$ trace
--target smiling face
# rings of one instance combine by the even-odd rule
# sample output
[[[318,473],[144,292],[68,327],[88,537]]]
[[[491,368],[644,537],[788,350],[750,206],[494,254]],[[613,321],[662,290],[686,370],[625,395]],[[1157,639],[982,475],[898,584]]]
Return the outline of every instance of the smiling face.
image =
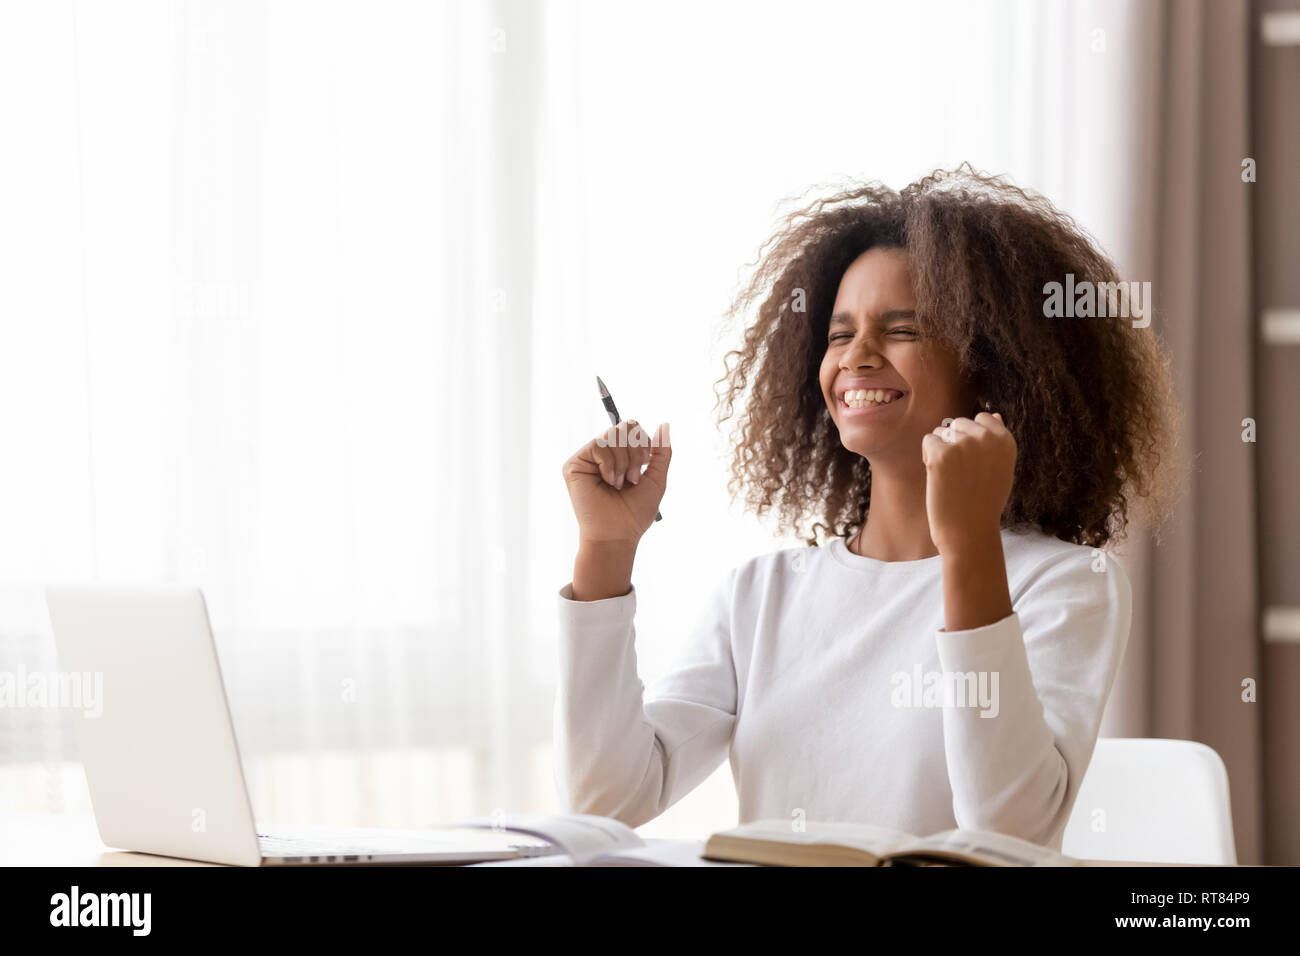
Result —
[[[961,379],[957,354],[942,342],[922,338],[914,317],[916,303],[903,249],[874,247],[858,257],[845,271],[838,288],[819,376],[821,388],[844,447],[875,462],[897,456],[920,467],[922,438],[949,417],[974,415],[975,395]]]

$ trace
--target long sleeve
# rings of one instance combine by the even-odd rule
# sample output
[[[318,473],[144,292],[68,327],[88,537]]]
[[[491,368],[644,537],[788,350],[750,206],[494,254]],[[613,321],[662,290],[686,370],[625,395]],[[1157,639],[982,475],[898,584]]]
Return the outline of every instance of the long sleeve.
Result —
[[[653,819],[708,777],[726,756],[736,718],[737,687],[730,635],[734,570],[714,589],[671,668],[646,691],[637,673],[634,619],[636,604],[635,586],[626,595],[590,602],[573,601],[571,582],[559,590],[559,663],[553,727],[554,779],[563,811],[607,815],[635,827]]]
[[[943,736],[955,817],[959,827],[998,831],[1059,849],[1064,830],[1095,745],[1103,711],[1127,642],[1131,619],[1131,588],[1123,568],[1109,556],[1093,561],[1085,549],[1046,560],[1013,586],[1013,614],[995,623],[971,630],[937,633],[939,661],[945,674],[986,674],[989,688],[996,686],[996,709],[944,703]]]

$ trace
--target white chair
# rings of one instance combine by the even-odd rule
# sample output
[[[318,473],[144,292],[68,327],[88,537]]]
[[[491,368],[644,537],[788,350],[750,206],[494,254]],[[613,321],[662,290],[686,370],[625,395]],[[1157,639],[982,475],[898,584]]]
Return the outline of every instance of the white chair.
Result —
[[[1187,740],[1099,738],[1063,835],[1062,852],[1074,858],[1144,862],[1236,864],[1236,857],[1231,822],[1228,779],[1224,763],[1215,751],[1202,743]]]

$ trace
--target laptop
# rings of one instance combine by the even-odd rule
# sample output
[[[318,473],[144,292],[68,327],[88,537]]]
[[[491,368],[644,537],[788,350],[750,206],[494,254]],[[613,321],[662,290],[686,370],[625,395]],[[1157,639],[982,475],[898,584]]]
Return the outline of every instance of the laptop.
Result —
[[[46,599],[61,668],[60,682],[83,691],[76,708],[81,753],[100,839],[108,846],[157,855],[244,866],[428,864],[460,865],[546,854],[549,845],[494,830],[448,827],[419,830],[386,830],[317,826],[259,827],[255,824],[206,605],[200,588],[175,586],[60,586],[46,588]]]

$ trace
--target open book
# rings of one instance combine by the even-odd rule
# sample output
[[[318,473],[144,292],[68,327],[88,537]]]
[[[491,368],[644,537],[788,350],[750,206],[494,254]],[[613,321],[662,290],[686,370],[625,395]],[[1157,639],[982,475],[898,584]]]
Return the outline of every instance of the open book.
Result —
[[[1082,862],[1041,846],[1003,834],[969,830],[951,830],[920,838],[905,832],[866,824],[808,822],[797,832],[788,819],[760,820],[712,835],[708,840],[643,840],[634,830],[613,818],[584,814],[510,814],[472,819],[449,825],[523,833],[546,842],[544,846],[520,846],[521,860],[481,865],[671,866],[773,865],[778,866],[914,866],[937,865],[1015,866],[1075,866]]]
[[[809,822],[796,832],[790,820],[772,819],[752,822],[711,836],[705,845],[704,856],[713,860],[784,866],[922,866],[947,865],[998,866],[1077,866],[1081,861],[1025,840],[993,832],[957,829],[920,837],[901,831],[866,824]]]

